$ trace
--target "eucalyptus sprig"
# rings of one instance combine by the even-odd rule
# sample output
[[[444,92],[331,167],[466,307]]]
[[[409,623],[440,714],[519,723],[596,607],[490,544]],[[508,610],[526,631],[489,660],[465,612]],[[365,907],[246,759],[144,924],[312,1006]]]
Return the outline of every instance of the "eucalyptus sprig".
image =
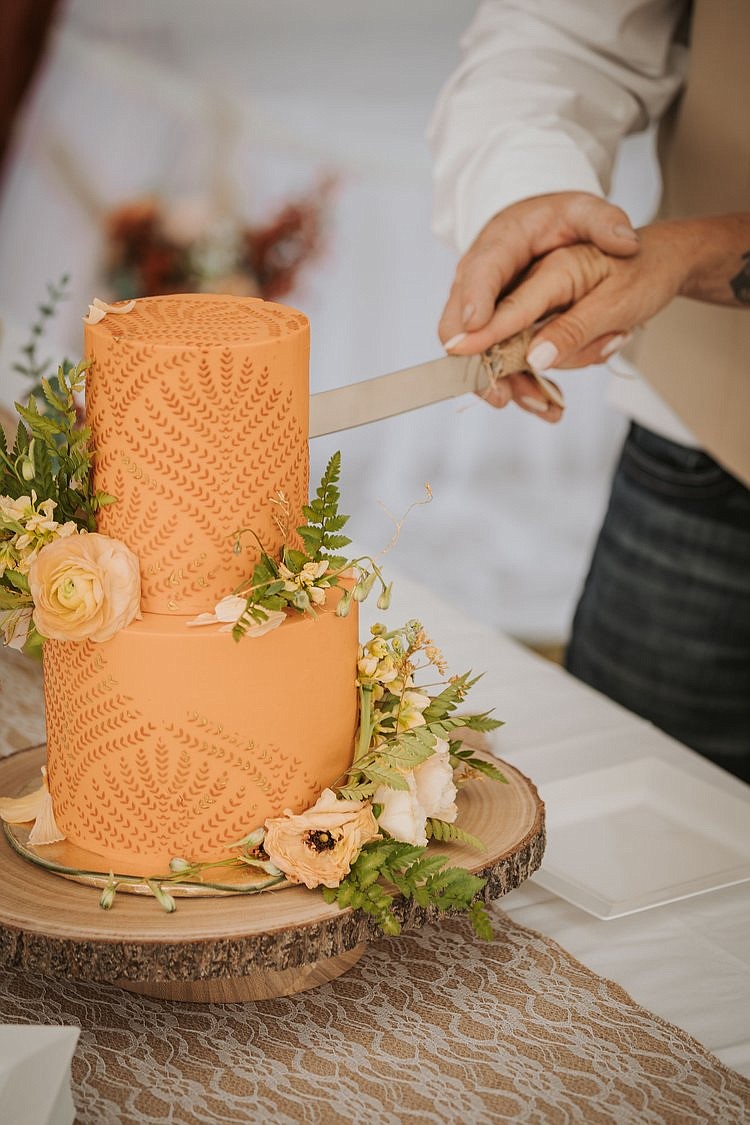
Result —
[[[13,365],[13,370],[31,380],[32,384],[29,392],[36,400],[42,412],[54,415],[55,407],[46,400],[42,385],[42,380],[49,369],[51,362],[50,358],[40,359],[38,352],[38,346],[49,322],[57,313],[59,304],[68,298],[69,275],[64,274],[56,284],[47,283],[47,299],[37,306],[37,317],[30,328],[29,340],[20,348],[22,359]],[[62,395],[62,389],[59,384],[59,375],[52,375],[49,379],[49,383],[56,394]],[[62,368],[66,373],[72,365],[68,361],[64,361]]]

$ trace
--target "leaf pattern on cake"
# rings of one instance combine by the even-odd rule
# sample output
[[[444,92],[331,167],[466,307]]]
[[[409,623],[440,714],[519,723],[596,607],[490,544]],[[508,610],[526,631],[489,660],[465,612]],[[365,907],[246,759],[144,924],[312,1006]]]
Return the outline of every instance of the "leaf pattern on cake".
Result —
[[[280,549],[283,539],[274,521],[271,499],[282,489],[297,513],[306,501],[308,484],[306,364],[298,362],[307,321],[277,306],[254,302],[251,319],[243,302],[221,297],[164,298],[142,301],[113,327],[107,318],[87,331],[87,352],[94,360],[88,376],[87,407],[95,453],[94,485],[116,497],[117,502],[101,512],[98,530],[125,542],[141,561],[145,612],[192,614],[213,604],[250,574],[259,552],[247,539],[239,556],[231,552],[237,528],[252,526],[270,552]]]

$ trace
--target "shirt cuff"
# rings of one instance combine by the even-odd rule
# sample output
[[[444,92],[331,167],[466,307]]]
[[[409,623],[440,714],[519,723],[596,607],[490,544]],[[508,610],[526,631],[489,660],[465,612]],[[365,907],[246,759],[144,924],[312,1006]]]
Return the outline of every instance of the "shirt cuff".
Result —
[[[590,162],[570,140],[564,137],[556,137],[553,143],[547,135],[543,145],[528,145],[528,135],[521,141],[506,140],[502,147],[480,153],[469,159],[455,178],[454,199],[442,193],[439,186],[436,192],[433,226],[438,236],[454,244],[461,254],[466,251],[489,220],[511,204],[534,196],[566,191],[581,191],[604,197],[604,191]]]

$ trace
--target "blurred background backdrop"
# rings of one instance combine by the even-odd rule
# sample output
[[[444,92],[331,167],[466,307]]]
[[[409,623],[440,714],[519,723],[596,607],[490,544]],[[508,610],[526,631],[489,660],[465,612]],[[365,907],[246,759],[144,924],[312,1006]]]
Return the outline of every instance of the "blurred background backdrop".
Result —
[[[46,326],[41,355],[80,358],[83,315],[91,298],[186,290],[257,292],[302,308],[312,323],[311,391],[323,390],[439,356],[436,326],[457,259],[431,233],[430,161],[424,137],[437,92],[458,60],[460,34],[475,12],[476,0],[382,0],[377,5],[340,0],[211,0],[29,0],[8,0],[3,20],[28,19],[45,25],[44,49],[14,120],[0,189],[0,406],[28,393],[28,380],[12,370],[49,283],[69,274],[68,294]],[[561,376],[568,406],[564,422],[552,428],[514,408],[498,413],[476,400],[461,400],[310,443],[313,480],[336,447],[344,456],[344,504],[357,540],[376,551],[390,540],[393,527],[380,503],[398,518],[430,483],[435,499],[410,513],[393,559],[394,565],[484,620],[526,641],[555,645],[565,640],[625,424],[606,402],[607,372],[591,369]],[[617,169],[615,195],[639,224],[653,208],[656,185],[649,136],[629,142]],[[6,74],[18,66],[18,56],[1,59]],[[33,56],[33,27],[23,33]]]

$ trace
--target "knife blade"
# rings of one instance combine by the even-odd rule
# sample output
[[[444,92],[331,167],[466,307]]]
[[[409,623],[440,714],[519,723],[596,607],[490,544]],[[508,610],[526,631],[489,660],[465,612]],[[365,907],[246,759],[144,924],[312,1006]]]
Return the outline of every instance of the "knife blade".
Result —
[[[401,414],[447,399],[482,390],[488,385],[489,377],[483,366],[481,356],[447,356],[339,388],[310,395],[309,437],[320,436]]]
[[[559,389],[543,376],[530,369],[525,360],[527,339],[521,340],[520,335],[500,345],[496,345],[485,354],[465,356],[448,355],[394,372],[310,396],[309,437],[316,437],[367,424],[466,394],[483,392],[495,378],[521,370],[532,376],[548,400],[560,406],[565,406]]]

